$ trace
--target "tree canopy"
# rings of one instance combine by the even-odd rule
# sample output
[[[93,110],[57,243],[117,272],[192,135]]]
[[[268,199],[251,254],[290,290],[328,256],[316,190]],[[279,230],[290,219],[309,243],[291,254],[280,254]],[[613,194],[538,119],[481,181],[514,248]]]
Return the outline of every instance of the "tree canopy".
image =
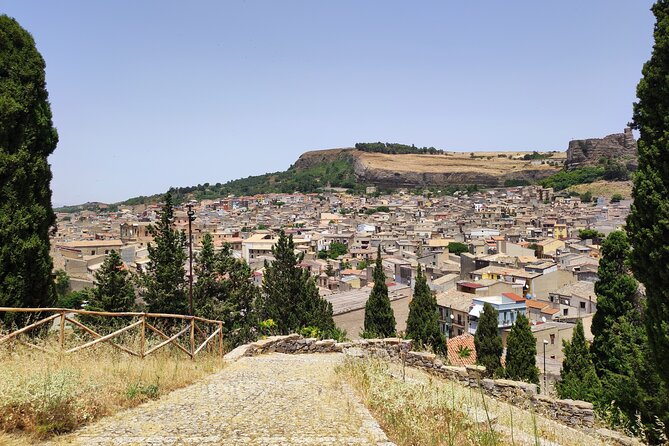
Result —
[[[194,288],[194,313],[199,316],[223,321],[223,327],[225,331],[225,341],[228,346],[233,347],[256,339],[258,319],[256,308],[256,303],[261,290],[252,282],[252,271],[243,259],[236,259],[229,244],[224,244],[220,251],[215,251],[211,234],[207,233],[202,237],[202,247],[196,259],[195,273],[197,278]]]
[[[524,381],[536,384],[539,384],[539,371],[536,365],[536,339],[532,333],[529,321],[523,314],[518,314],[517,318],[512,327],[507,340],[507,345],[505,366],[505,371],[506,377],[510,379]]]
[[[49,252],[50,246],[49,235],[55,223],[55,215],[52,208],[50,183],[52,176],[48,158],[55,150],[59,138],[53,124],[45,78],[45,62],[37,50],[32,36],[13,19],[5,15],[0,15],[0,306],[19,307],[50,307],[55,301],[56,295],[52,278],[52,262]]]
[[[335,327],[333,319],[332,305],[320,296],[314,281],[307,269],[302,269],[298,265],[303,259],[303,253],[296,255],[292,235],[287,235],[282,229],[275,245],[271,248],[275,260],[271,262],[265,261],[265,270],[263,278],[262,292],[259,298],[259,309],[262,320],[271,319],[275,322],[278,332],[286,334],[292,332],[296,332],[305,327],[315,327],[324,333],[334,331]]]
[[[489,376],[502,376],[504,373],[501,363],[501,358],[503,351],[503,346],[501,337],[498,328],[498,313],[492,305],[486,302],[479,319],[474,339],[478,364],[486,367],[486,374]]]
[[[446,343],[444,335],[440,332],[439,323],[439,316],[436,299],[427,284],[426,278],[419,263],[417,270],[417,274],[414,288],[413,297],[409,305],[409,314],[407,320],[407,336],[416,342],[425,346],[429,346],[436,352],[445,352]]]
[[[627,227],[633,249],[631,255],[635,276],[645,285],[647,300],[647,331],[657,368],[665,382],[669,383],[669,307],[669,275],[666,270],[669,263],[669,162],[669,121],[667,117],[669,113],[669,0],[659,0],[651,7],[656,19],[654,30],[654,45],[650,60],[642,68],[643,76],[637,87],[638,102],[634,104],[633,125],[639,132],[638,149],[638,169],[633,180],[633,204],[627,222]]]
[[[571,341],[564,340],[563,344],[564,360],[563,361],[560,380],[556,384],[556,389],[559,397],[564,398],[596,402],[601,392],[601,384],[597,375],[585,337],[581,320],[579,320],[574,329]]]
[[[381,250],[379,246],[377,254],[377,258],[373,272],[374,285],[365,306],[364,327],[365,337],[387,337],[395,335],[396,323],[393,310],[391,306],[388,294],[388,288],[385,282],[386,278],[382,265]]]
[[[174,216],[173,202],[171,194],[167,193],[164,197],[164,201],[158,223],[147,228],[153,237],[153,241],[148,246],[149,257],[150,261],[142,274],[143,296],[150,312],[177,314],[186,314],[188,310],[185,263],[187,256],[185,251],[186,239],[184,232],[174,229],[172,223]]]

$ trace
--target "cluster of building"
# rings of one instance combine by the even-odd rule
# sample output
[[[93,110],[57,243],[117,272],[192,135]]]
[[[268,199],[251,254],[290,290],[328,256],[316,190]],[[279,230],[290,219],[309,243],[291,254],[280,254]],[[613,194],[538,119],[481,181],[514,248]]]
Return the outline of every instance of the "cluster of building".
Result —
[[[417,269],[420,264],[438,301],[441,331],[460,346],[475,330],[484,304],[489,303],[499,311],[499,328],[504,338],[520,312],[531,320],[538,348],[560,367],[562,339],[570,339],[574,322],[581,318],[587,331],[598,304],[594,290],[600,254],[597,240],[581,240],[579,230],[594,229],[605,234],[622,227],[629,211],[630,201],[611,203],[601,197],[593,203],[584,203],[577,197],[555,194],[552,189],[535,186],[526,186],[434,197],[399,191],[391,195],[351,195],[341,192],[325,192],[318,194],[276,194],[248,197],[236,197],[192,203],[196,218],[190,223],[191,240],[196,253],[205,233],[210,233],[217,249],[228,243],[237,257],[244,259],[253,268],[255,281],[261,285],[265,261],[272,261],[272,248],[281,229],[292,235],[296,250],[304,254],[299,267],[309,270],[318,284],[321,294],[333,304],[336,322],[354,339],[362,330],[365,303],[371,290],[372,268],[379,248],[399,331],[404,330]],[[91,285],[94,273],[111,250],[118,251],[129,269],[138,273],[149,260],[147,246],[152,240],[148,227],[158,219],[160,205],[137,205],[110,212],[85,211],[58,215],[58,228],[51,243],[55,265],[69,274],[74,289]],[[173,226],[189,233],[189,220],[185,208],[177,208]],[[347,253],[332,259],[323,255],[334,242],[347,246]],[[458,254],[449,252],[451,243],[463,243],[468,251]]]

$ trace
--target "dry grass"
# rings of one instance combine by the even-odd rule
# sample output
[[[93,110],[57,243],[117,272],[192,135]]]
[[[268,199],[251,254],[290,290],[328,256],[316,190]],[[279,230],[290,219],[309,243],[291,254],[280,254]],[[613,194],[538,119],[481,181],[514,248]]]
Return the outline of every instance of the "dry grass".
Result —
[[[378,153],[361,152],[356,154],[364,164],[370,168],[400,172],[422,172],[441,173],[464,172],[480,172],[493,175],[502,175],[527,169],[538,170],[544,170],[548,172],[556,172],[560,170],[563,159],[558,155],[545,161],[553,161],[561,164],[557,167],[546,164],[541,164],[541,160],[536,162],[514,159],[514,157],[522,157],[525,152],[474,152],[474,158],[468,153],[453,152],[446,155],[393,155]],[[497,155],[507,155],[512,157],[502,157]]]
[[[582,432],[557,423],[534,413],[483,395],[480,390],[467,387],[455,382],[438,379],[414,369],[406,368],[406,381],[402,381],[402,372],[398,365],[378,360],[360,360],[348,359],[338,371],[340,376],[352,385],[360,394],[364,402],[375,416],[391,440],[400,446],[419,445],[463,445],[467,446],[512,444],[519,445],[551,444],[570,445],[599,445],[600,441]]]
[[[192,361],[181,352],[166,350],[142,359],[130,356],[108,346],[101,346],[70,355],[58,354],[47,354],[17,345],[0,348],[0,444],[25,444],[58,434],[68,432],[99,418],[136,405],[187,385],[221,368],[223,363],[220,357],[214,354],[205,354]]]
[[[590,191],[594,197],[602,196],[610,199],[612,195],[617,193],[623,196],[624,199],[630,199],[632,191],[632,181],[597,181],[592,183],[586,184],[575,185],[568,188],[567,191],[572,191],[581,194]]]

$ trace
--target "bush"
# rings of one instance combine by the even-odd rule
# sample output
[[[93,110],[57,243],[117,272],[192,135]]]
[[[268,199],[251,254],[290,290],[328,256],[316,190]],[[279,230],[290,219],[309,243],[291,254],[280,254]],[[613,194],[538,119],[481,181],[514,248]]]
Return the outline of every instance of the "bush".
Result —
[[[617,193],[615,194],[613,194],[610,201],[612,202],[610,203],[617,203],[624,199],[624,198],[621,194]]]
[[[541,181],[540,184],[544,187],[551,187],[557,190],[562,190],[574,185],[591,183],[597,180],[602,179],[605,171],[605,167],[583,167],[572,170],[563,170]]]
[[[469,252],[469,248],[467,244],[462,243],[458,242],[451,242],[447,247],[450,253],[457,255],[459,255],[466,252]]]

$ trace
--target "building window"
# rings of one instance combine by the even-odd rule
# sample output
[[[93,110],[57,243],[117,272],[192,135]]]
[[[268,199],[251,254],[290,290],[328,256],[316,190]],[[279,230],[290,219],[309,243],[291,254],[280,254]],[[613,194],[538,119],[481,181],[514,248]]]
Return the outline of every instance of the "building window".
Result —
[[[568,308],[564,308],[563,311],[563,315],[566,316],[568,315]]]
[[[581,309],[585,309],[586,307],[585,302],[580,302],[580,307]]]
[[[555,343],[555,334],[550,334],[550,339],[551,345],[554,345]]]

